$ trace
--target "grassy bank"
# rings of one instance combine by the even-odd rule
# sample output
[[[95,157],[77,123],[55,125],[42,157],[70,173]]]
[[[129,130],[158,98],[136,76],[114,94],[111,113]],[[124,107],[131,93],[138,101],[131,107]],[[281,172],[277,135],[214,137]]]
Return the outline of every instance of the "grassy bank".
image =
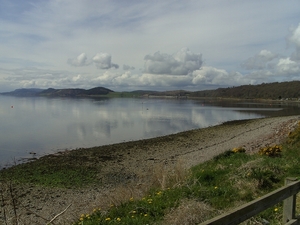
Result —
[[[246,154],[242,148],[230,149],[208,161],[186,170],[178,163],[172,171],[164,170],[163,163],[153,173],[153,177],[145,186],[140,186],[140,178],[121,171],[110,172],[107,176],[121,183],[129,177],[132,183],[127,184],[115,190],[116,196],[108,196],[109,200],[105,207],[96,207],[87,214],[78,215],[73,224],[196,224],[244,203],[254,200],[267,193],[282,186],[286,177],[293,177],[300,178],[300,124],[281,145],[262,148],[259,153],[251,154]],[[14,187],[29,184],[44,188],[56,188],[74,190],[101,186],[108,183],[108,180],[99,179],[99,175],[105,172],[105,163],[114,159],[118,165],[118,157],[130,156],[135,154],[127,150],[136,147],[137,141],[102,147],[100,152],[97,147],[88,149],[80,149],[70,152],[65,152],[44,157],[34,162],[20,165],[0,171],[0,203],[2,207],[11,199],[12,209],[18,210],[18,197],[14,191]],[[268,221],[272,224],[280,224],[282,213],[282,205],[278,204],[250,220],[247,224],[260,224],[264,221]],[[150,140],[145,140],[139,143],[148,151],[148,146],[161,145],[162,138]],[[5,216],[4,206],[0,211],[0,223],[8,221]],[[179,136],[168,136],[168,142],[175,140],[179,141],[184,133]],[[7,191],[8,195],[4,197],[2,185],[8,185]],[[236,122],[245,125],[246,121]],[[300,210],[298,205],[298,215]],[[156,159],[148,159],[152,161]]]
[[[154,187],[143,197],[139,199],[130,198],[119,205],[111,205],[110,209],[96,209],[90,214],[83,214],[75,224],[190,224],[195,224],[206,220],[227,210],[260,197],[267,193],[284,185],[284,179],[287,177],[295,177],[300,178],[300,126],[294,132],[290,133],[288,139],[282,145],[272,146],[261,149],[259,153],[251,155],[245,154],[242,148],[229,150],[209,161],[194,167],[189,171],[184,179],[179,179],[178,173],[167,176],[164,182],[160,182],[160,187]],[[246,222],[249,224],[262,224],[268,220],[271,224],[281,224],[282,210],[282,204],[278,204]],[[298,203],[297,208],[299,214],[300,206]]]

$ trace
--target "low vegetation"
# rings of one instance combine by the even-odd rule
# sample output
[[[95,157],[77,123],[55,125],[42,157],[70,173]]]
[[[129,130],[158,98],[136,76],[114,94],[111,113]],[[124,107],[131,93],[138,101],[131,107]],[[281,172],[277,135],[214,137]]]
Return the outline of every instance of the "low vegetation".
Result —
[[[237,206],[258,198],[284,185],[284,178],[289,177],[300,178],[300,122],[298,127],[290,133],[286,141],[279,145],[264,147],[254,154],[247,154],[243,148],[239,147],[226,151],[211,160],[193,167],[188,171],[179,166],[170,173],[158,170],[156,180],[152,182],[153,186],[145,192],[142,196],[127,191],[122,197],[126,200],[114,201],[105,208],[97,208],[86,214],[78,215],[78,220],[73,223],[77,225],[110,224],[197,224]],[[90,167],[90,173],[80,171],[75,168],[64,168],[67,175],[62,174],[45,165],[45,168],[32,174],[30,182],[48,186],[63,186],[70,187],[69,183],[60,183],[67,176],[74,176],[75,187],[94,183],[94,168]],[[278,204],[252,218],[243,224],[263,224],[267,222],[271,224],[281,224],[282,210],[282,204]],[[27,176],[26,180],[16,173],[15,179],[19,182],[29,182]],[[41,174],[49,180],[41,182]],[[2,179],[9,179],[3,175],[9,173],[1,172]],[[300,205],[297,204],[297,214],[300,214]]]
[[[267,193],[284,185],[284,179],[287,177],[295,177],[300,178],[300,126],[294,132],[290,133],[288,140],[281,145],[271,146],[260,149],[259,153],[250,155],[245,153],[244,148],[237,148],[227,151],[207,162],[191,168],[186,178],[176,182],[171,178],[165,187],[154,187],[143,197],[139,199],[130,198],[119,205],[113,205],[108,209],[95,209],[89,214],[83,214],[75,224],[83,224],[87,225],[92,224],[195,224],[206,220],[227,210],[260,197]],[[282,210],[282,204],[278,204],[246,222],[249,224],[264,224],[267,220],[271,224],[281,224]],[[299,214],[299,205],[297,205]]]

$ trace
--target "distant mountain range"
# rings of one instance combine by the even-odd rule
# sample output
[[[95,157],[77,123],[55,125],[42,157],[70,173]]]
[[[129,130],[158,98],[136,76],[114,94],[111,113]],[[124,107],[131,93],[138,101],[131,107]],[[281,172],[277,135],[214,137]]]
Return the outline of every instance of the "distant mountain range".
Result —
[[[138,97],[142,96],[147,97],[161,97],[194,98],[204,97],[215,98],[227,98],[254,99],[300,99],[300,81],[293,81],[289,82],[264,83],[259,85],[244,85],[235,87],[221,88],[213,90],[193,91],[195,92],[180,90],[158,92],[158,91],[139,90],[128,92],[118,92],[102,87],[96,87],[88,90],[75,88],[73,89],[55,89],[51,88],[47,89],[16,89],[15,91],[2,93],[2,95],[21,96],[27,97],[28,96],[37,96],[60,97],[95,97],[99,96],[118,97]]]
[[[91,96],[106,95],[114,91],[111,90],[106,88],[100,87],[94,87],[96,88],[88,89],[88,90],[76,88],[74,89],[56,89],[52,88],[46,89],[28,89],[24,88],[20,89],[17,89],[11,92],[0,93],[3,95],[18,96],[30,97],[28,96],[36,96],[57,97],[86,97]]]

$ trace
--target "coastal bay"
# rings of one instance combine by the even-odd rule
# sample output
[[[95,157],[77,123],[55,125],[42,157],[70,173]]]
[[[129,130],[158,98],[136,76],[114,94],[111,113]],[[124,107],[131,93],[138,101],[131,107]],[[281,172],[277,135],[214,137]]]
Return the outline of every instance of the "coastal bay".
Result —
[[[137,194],[139,189],[149,186],[154,172],[157,168],[172,171],[180,164],[180,169],[188,169],[195,165],[204,162],[225,151],[237,147],[244,147],[249,155],[255,153],[262,147],[279,143],[285,139],[298,123],[299,116],[286,116],[284,117],[274,117],[226,122],[220,125],[199,129],[192,130],[155,138],[90,148],[84,148],[68,151],[64,151],[42,157],[36,161],[16,166],[1,173],[3,186],[5,182],[3,178],[7,173],[12,178],[22,171],[21,176],[27,178],[13,187],[19,202],[27,206],[19,209],[24,220],[31,221],[38,223],[45,222],[44,218],[50,219],[70,205],[66,213],[58,218],[57,222],[74,221],[80,214],[89,212],[96,207],[106,207],[115,199],[107,196],[113,196],[122,187],[130,186],[129,190],[134,190]],[[51,184],[43,185],[30,176],[34,170],[38,170],[42,165],[51,168],[44,171],[44,177],[50,176],[49,171],[54,167],[58,171],[67,168],[78,172],[77,176],[86,171],[95,174],[92,180],[87,179],[84,186],[74,187],[70,186],[68,182],[61,185]],[[28,208],[32,212],[37,213],[28,213]],[[70,182],[74,179],[70,177]]]

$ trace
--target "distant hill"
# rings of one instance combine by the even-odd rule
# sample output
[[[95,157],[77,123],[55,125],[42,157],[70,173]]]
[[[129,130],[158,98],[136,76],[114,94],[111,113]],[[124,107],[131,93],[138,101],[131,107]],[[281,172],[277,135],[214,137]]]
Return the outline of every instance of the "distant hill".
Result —
[[[61,97],[78,97],[93,96],[106,95],[113,91],[109,89],[102,87],[95,87],[97,88],[87,89],[89,90],[81,89],[56,89],[50,88],[39,93],[38,95],[41,96]]]
[[[277,83],[279,82],[271,83],[265,83],[258,85],[246,85],[234,87],[226,88],[221,88],[214,90],[210,90],[191,92],[189,97],[217,97],[230,98],[253,99],[277,99],[296,98],[300,98],[300,81],[293,81],[289,82],[285,82]]]
[[[139,90],[128,92],[115,92],[109,89],[102,87],[96,87],[88,90],[76,88],[72,89],[55,89],[51,88],[47,89],[17,89],[11,92],[0,93],[4,95],[21,96],[38,96],[61,97],[91,97],[100,96],[121,97],[143,97],[147,96],[152,97],[165,97],[188,98],[210,97],[211,98],[228,98],[251,99],[285,99],[289,98],[298,99],[300,98],[300,81],[290,81],[292,82],[270,83],[265,83],[258,85],[244,85],[235,87],[221,88],[213,90],[194,91],[194,92],[181,90],[165,91],[161,92],[157,91]]]
[[[3,95],[21,96],[25,97],[30,96],[35,96],[39,94],[41,92],[45,90],[43,89],[32,88],[26,89],[27,88],[23,88],[21,89],[17,89],[11,92],[0,93]]]
[[[2,93],[0,93],[4,95],[19,96],[25,96],[23,97],[30,96],[37,96],[58,97],[78,97],[93,96],[106,95],[114,91],[111,90],[106,88],[100,87],[95,87],[97,88],[87,89],[89,90],[81,89],[57,89],[51,88],[44,90],[46,89],[15,89],[17,90],[10,92]]]

